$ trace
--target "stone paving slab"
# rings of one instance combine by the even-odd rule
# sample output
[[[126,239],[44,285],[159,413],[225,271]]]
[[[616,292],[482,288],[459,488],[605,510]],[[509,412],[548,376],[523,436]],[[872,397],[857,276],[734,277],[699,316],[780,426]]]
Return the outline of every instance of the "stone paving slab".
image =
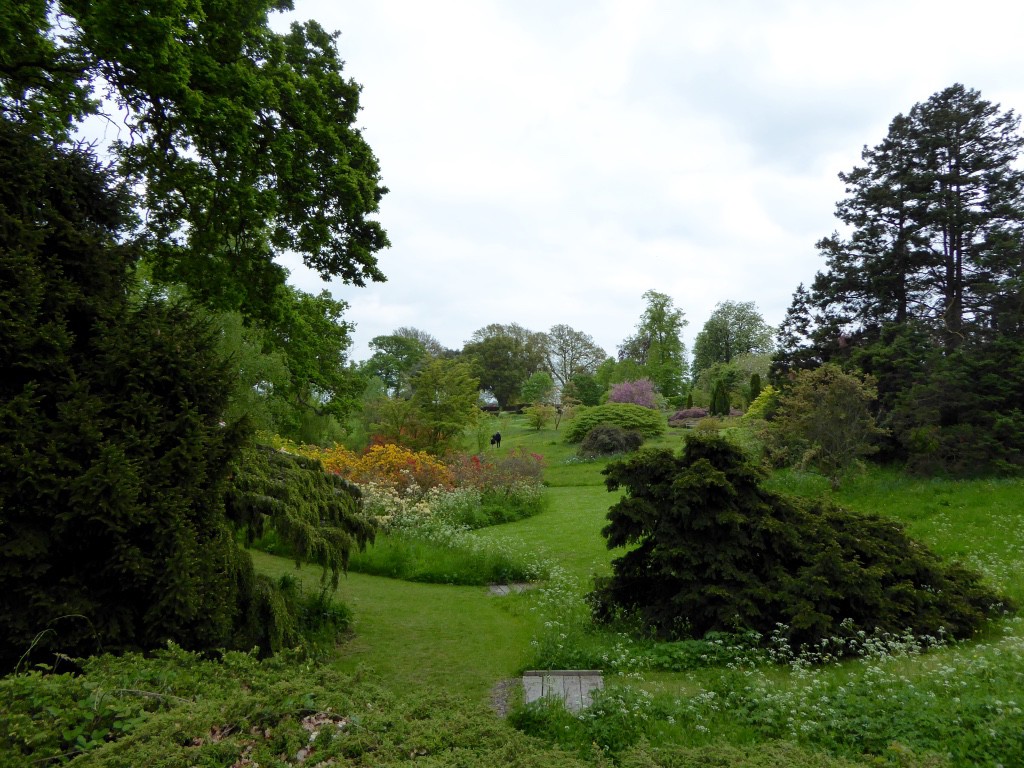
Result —
[[[496,596],[503,596],[514,593],[520,593],[535,587],[537,585],[530,583],[512,583],[510,584],[489,584],[489,590],[490,594]]]
[[[592,704],[592,691],[603,688],[603,675],[601,670],[531,670],[523,673],[523,689],[526,703],[530,703],[544,697],[556,698],[562,701],[568,710],[576,713]]]

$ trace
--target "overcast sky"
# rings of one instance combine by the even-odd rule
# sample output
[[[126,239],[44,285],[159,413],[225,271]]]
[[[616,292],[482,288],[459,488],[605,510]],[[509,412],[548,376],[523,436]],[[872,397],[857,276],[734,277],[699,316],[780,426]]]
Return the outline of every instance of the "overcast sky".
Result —
[[[341,34],[338,44],[347,74],[363,86],[360,128],[380,161],[386,194],[379,215],[393,246],[378,256],[388,282],[359,289],[334,282],[326,287],[351,306],[346,317],[356,325],[352,359],[366,359],[369,339],[406,325],[426,330],[450,348],[460,348],[475,330],[491,323],[517,323],[540,332],[562,322],[590,334],[610,355],[637,324],[648,288],[668,294],[687,315],[687,348],[719,301],[754,301],[769,324],[777,327],[799,282],[809,283],[822,264],[813,244],[836,229],[834,206],[844,193],[836,174],[857,165],[861,148],[882,141],[891,118],[957,81],[1018,112],[1024,111],[1024,4],[1011,0],[940,1],[708,0],[564,0],[295,0],[295,11],[274,21],[314,19]],[[292,283],[316,292],[325,284],[292,261]]]

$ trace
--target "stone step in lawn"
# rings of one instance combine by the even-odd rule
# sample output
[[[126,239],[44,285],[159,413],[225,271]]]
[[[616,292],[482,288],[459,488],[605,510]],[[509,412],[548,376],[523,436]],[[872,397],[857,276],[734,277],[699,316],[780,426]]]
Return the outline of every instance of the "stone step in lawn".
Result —
[[[543,697],[559,698],[570,712],[578,712],[592,703],[592,691],[603,688],[603,674],[601,670],[532,670],[524,672],[522,680],[525,700],[527,704]]]

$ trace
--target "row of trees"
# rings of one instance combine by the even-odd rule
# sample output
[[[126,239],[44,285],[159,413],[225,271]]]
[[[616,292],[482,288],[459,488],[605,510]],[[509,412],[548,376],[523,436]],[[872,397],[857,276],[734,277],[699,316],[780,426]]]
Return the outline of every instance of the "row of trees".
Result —
[[[468,362],[481,387],[502,409],[517,403],[550,402],[560,398],[594,406],[612,388],[625,382],[648,381],[663,399],[681,401],[691,386],[691,371],[681,334],[688,321],[668,295],[650,290],[644,294],[646,306],[634,333],[624,340],[612,358],[587,334],[564,324],[554,325],[547,333],[531,331],[518,324],[491,324],[474,332],[461,350],[447,350],[432,335],[414,328],[401,328],[371,341],[372,356],[360,366],[361,372],[382,381],[388,396],[408,399],[414,396],[416,375],[429,360],[460,359]],[[767,374],[774,335],[752,302],[723,302],[716,309],[696,339],[692,376],[702,390],[710,392],[719,381],[735,391],[754,374]]]

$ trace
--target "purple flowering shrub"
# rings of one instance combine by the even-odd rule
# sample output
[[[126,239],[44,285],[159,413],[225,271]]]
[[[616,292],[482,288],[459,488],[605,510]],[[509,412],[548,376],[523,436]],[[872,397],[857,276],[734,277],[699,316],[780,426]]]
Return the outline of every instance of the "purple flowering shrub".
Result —
[[[656,396],[653,383],[648,379],[644,378],[639,380],[622,382],[613,386],[608,394],[608,402],[625,403],[630,403],[653,409],[657,407]]]

